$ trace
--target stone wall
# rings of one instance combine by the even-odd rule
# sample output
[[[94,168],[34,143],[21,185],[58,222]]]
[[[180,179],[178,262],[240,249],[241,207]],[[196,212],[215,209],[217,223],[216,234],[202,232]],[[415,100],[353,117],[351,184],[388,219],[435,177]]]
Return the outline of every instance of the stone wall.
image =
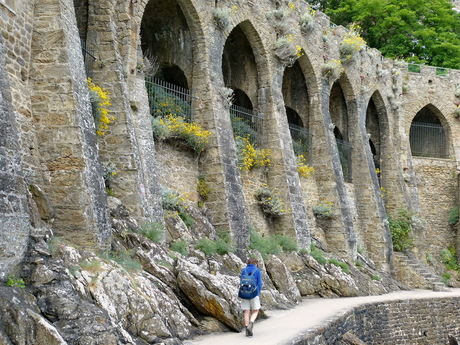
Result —
[[[427,344],[448,344],[448,335],[458,336],[460,332],[460,326],[455,322],[460,316],[460,298],[439,298],[433,299],[394,301],[363,305],[341,315],[320,328],[298,337],[289,343],[297,345],[303,344],[318,345],[342,344],[341,339],[345,333],[351,332],[367,345],[378,344],[399,344],[404,345]]]
[[[22,164],[21,172],[6,174],[22,184],[21,201],[26,199],[26,185],[36,185],[41,188],[57,210],[55,222],[47,224],[59,234],[73,241],[86,236],[102,245],[109,241],[108,221],[101,165],[114,164],[118,172],[110,185],[136,219],[163,219],[159,182],[188,191],[190,202],[197,202],[196,181],[199,173],[204,173],[212,191],[206,204],[213,226],[230,230],[241,254],[249,241],[248,224],[257,223],[265,234],[281,233],[296,239],[301,248],[308,248],[313,235],[337,256],[354,262],[358,246],[381,270],[391,270],[391,243],[386,212],[404,208],[415,211],[427,225],[419,233],[428,236],[416,249],[422,252],[426,243],[436,243],[435,251],[456,241],[445,219],[448,208],[457,204],[457,180],[460,124],[453,116],[456,101],[455,90],[460,80],[460,72],[449,70],[439,74],[435,68],[422,67],[419,73],[409,72],[407,64],[383,58],[378,51],[365,47],[343,63],[343,74],[324,73],[325,64],[340,58],[340,46],[348,30],[332,24],[324,14],[318,12],[309,27],[302,31],[299,24],[308,7],[306,1],[280,1],[199,0],[79,1],[76,15],[70,0],[55,0],[36,3],[31,0],[11,3],[0,1],[0,21],[5,59],[1,63],[3,100],[10,98],[5,108],[17,132],[17,147],[13,151]],[[151,131],[149,106],[142,65],[145,52],[159,41],[162,45],[158,63],[168,66],[175,65],[184,71],[192,97],[193,120],[212,133],[204,162],[195,162],[186,152],[157,148]],[[238,166],[226,91],[231,87],[245,91],[258,115],[264,118],[259,147],[272,150],[271,164],[265,177],[247,178]],[[431,108],[448,133],[449,159],[431,159],[422,164],[412,158],[409,141],[410,126],[416,114],[426,107]],[[105,136],[95,136],[79,42],[82,31],[86,36],[87,46],[96,58],[92,67],[93,81],[111,93],[113,122]],[[307,185],[299,178],[286,107],[296,111],[313,137],[310,163],[316,171]],[[289,212],[274,223],[265,222],[251,196],[263,181],[278,191]],[[333,202],[335,215],[327,225],[319,224],[312,214],[312,206],[324,201]],[[339,134],[352,146],[350,177],[342,165],[336,139]],[[302,55],[279,50],[281,37],[290,37],[302,50]],[[165,13],[172,18],[167,31],[161,21],[157,13]],[[251,61],[247,71],[234,52],[244,50],[245,61]],[[216,17],[220,10],[227,14],[224,25],[218,25]],[[428,205],[440,194],[443,207],[433,208]],[[433,185],[429,190],[417,182],[422,180]],[[23,223],[20,232],[24,237],[27,232]],[[388,191],[383,199],[380,188]],[[144,30],[152,31],[142,39]],[[174,32],[181,38],[174,41]]]

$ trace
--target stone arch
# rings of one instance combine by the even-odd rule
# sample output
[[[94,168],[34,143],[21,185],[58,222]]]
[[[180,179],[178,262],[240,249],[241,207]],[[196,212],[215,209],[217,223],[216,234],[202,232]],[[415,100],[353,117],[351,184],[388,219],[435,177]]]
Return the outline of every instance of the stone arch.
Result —
[[[387,148],[388,144],[384,141],[388,136],[389,132],[387,114],[384,102],[381,94],[377,91],[375,91],[370,98],[366,110],[366,117],[365,121],[366,125],[366,130],[369,137],[369,145],[372,145],[371,150],[375,167],[381,170],[381,166],[388,160],[384,158],[388,155]]]
[[[146,4],[140,27],[140,42],[143,55],[149,58],[151,64],[155,64],[158,70],[155,75],[170,79],[181,83],[181,86],[189,85],[192,78],[194,57],[195,51],[193,41],[193,33],[189,26],[188,21],[182,9],[176,0],[151,0]],[[179,71],[182,71],[185,77],[184,79]]]
[[[309,93],[303,72],[298,61],[296,61],[291,67],[287,67],[284,72],[282,90],[285,107],[295,112],[300,118],[303,127],[304,123],[308,128],[309,122],[309,108],[310,100]],[[288,123],[298,124],[289,120],[289,113],[287,113],[288,117]]]
[[[233,104],[253,111],[253,107],[254,108],[250,99],[246,93],[242,90],[238,88],[235,88],[231,87],[233,90]]]
[[[416,113],[412,120],[409,132],[409,141],[412,155],[417,156],[439,158],[448,158],[450,149],[449,128],[446,120],[438,108],[437,108],[432,104],[427,104]]]

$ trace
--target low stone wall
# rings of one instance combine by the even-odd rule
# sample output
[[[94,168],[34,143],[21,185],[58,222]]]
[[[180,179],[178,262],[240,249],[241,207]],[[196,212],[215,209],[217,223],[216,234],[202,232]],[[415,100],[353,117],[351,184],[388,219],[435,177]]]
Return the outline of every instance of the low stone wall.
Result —
[[[404,300],[399,300],[380,303],[363,305],[343,314],[326,325],[311,331],[291,341],[291,345],[326,345],[343,344],[341,340],[344,334],[348,332],[352,333],[366,344],[390,344],[407,345],[424,344],[428,345],[448,343],[448,335],[459,336],[460,332],[460,326],[458,322],[460,315],[460,297],[451,298]]]

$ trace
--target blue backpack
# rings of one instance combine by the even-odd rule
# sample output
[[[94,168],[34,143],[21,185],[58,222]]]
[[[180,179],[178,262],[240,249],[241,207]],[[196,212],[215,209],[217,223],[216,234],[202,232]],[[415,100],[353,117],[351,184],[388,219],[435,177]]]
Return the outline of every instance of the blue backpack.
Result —
[[[257,296],[258,290],[258,288],[255,277],[255,273],[259,270],[257,269],[253,271],[254,272],[248,274],[246,268],[244,268],[240,277],[240,285],[239,289],[238,296],[239,297],[243,299],[251,299]]]

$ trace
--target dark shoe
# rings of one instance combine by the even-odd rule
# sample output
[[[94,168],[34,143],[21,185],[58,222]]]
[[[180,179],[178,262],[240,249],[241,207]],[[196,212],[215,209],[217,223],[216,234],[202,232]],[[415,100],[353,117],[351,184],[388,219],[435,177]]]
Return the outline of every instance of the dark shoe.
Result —
[[[246,334],[247,336],[252,337],[253,335],[253,327],[254,323],[252,322],[250,322],[246,329]]]

